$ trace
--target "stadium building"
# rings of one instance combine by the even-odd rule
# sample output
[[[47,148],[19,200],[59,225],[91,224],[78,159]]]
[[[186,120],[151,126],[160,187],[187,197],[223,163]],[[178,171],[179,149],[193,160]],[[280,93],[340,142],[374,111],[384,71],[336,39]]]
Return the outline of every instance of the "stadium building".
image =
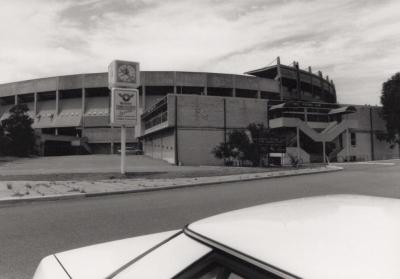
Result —
[[[295,156],[305,163],[309,162],[388,159],[399,156],[398,148],[391,149],[387,143],[379,140],[378,135],[385,132],[385,124],[379,116],[379,107],[338,104],[334,82],[320,72],[314,74],[310,68],[306,71],[299,68],[298,62],[290,66],[280,64],[278,59],[278,64],[247,72],[242,75],[196,72],[164,71],[142,71],[140,77],[140,117],[139,126],[128,128],[127,141],[131,146],[141,146],[146,155],[176,164],[189,165],[222,165],[223,161],[215,158],[211,151],[218,144],[225,141],[232,130],[245,128],[251,123],[261,123],[277,132],[280,136],[276,140],[262,143],[268,146],[266,156],[275,162],[285,164],[289,162],[289,157]],[[34,121],[33,126],[40,139],[40,154],[45,155],[86,154],[93,153],[114,153],[119,149],[120,129],[109,125],[110,97],[107,72],[62,76],[0,84],[0,120],[7,119],[11,106],[25,102]]]

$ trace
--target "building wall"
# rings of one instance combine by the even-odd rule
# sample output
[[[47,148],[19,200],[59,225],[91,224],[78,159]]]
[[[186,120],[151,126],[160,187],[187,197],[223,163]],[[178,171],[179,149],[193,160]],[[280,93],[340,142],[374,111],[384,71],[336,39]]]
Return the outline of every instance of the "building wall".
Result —
[[[208,129],[210,128],[194,129],[180,128],[178,131],[178,133],[179,162],[183,165],[223,165],[223,161],[216,158],[214,156],[212,153],[213,148],[224,140],[224,129]]]
[[[155,133],[148,137],[143,140],[143,148],[144,154],[150,156],[150,157],[164,160],[170,163],[175,163],[175,141],[174,130],[170,129],[171,130],[166,130]]]
[[[113,127],[112,129],[108,127],[98,127],[94,128],[84,128],[82,134],[83,137],[87,137],[89,143],[109,143],[113,142],[115,143],[119,143],[121,138],[121,129],[117,127]],[[134,128],[127,127],[126,130],[126,139],[128,143],[132,142],[136,142],[135,132]]]
[[[227,130],[244,128],[251,123],[263,123],[268,126],[267,109],[268,100],[259,99],[265,92],[279,95],[279,84],[276,80],[251,76],[213,73],[189,72],[142,71],[140,91],[144,93],[140,103],[141,107],[144,99],[147,109],[159,99],[165,96],[165,92],[158,94],[157,90],[151,94],[146,95],[146,87],[169,86],[173,92],[178,94],[168,96],[168,127],[175,127],[175,98],[178,98],[178,147],[184,150],[178,153],[183,164],[192,163],[194,157],[189,154],[198,150],[198,162],[206,164],[220,164],[210,153],[213,147],[224,140],[223,132]],[[107,90],[108,82],[108,73],[95,73],[44,78],[4,84],[0,84],[0,120],[7,116],[7,112],[16,96],[23,96],[27,94],[35,97],[36,103],[29,101],[30,114],[34,119],[34,127],[38,129],[45,128],[56,128],[72,126],[83,130],[82,135],[88,137],[91,144],[107,144],[119,137],[119,133],[109,127],[109,97],[83,95],[85,91]],[[385,131],[384,121],[379,117],[379,107],[357,106],[357,113],[347,116],[352,119],[358,119],[359,127],[351,132],[356,133],[357,141],[356,146],[349,146],[350,154],[362,160],[371,158],[371,128],[373,131],[373,143],[375,159],[389,158],[398,155],[398,149],[390,149],[388,144],[378,140],[376,134]],[[160,133],[147,148],[156,156],[171,161],[175,160],[172,141],[176,135],[169,130],[167,134]],[[200,94],[207,95],[207,88],[223,88],[233,97],[217,97],[179,94],[177,87],[189,87],[204,88]],[[61,92],[67,94],[72,89],[81,90],[81,97],[64,99],[58,98]],[[40,100],[40,96],[43,92],[54,95],[54,100]],[[249,94],[248,98],[232,98],[241,90],[241,94]],[[133,128],[128,137],[128,141],[136,140]],[[317,101],[318,97],[308,96],[309,101]],[[370,108],[372,112],[372,129],[370,122]],[[138,125],[136,135],[143,131]],[[337,155],[344,155],[346,147]],[[190,156],[184,155],[186,149]],[[86,96],[84,101],[82,96]]]
[[[233,129],[242,129],[246,127],[251,123],[263,123],[268,126],[267,109],[268,100],[254,99],[207,96],[189,95],[168,95],[168,115],[169,127],[174,126],[175,114],[175,98],[177,98],[178,126],[178,152],[179,162],[184,165],[222,165],[223,161],[215,158],[212,152],[213,148],[224,141],[224,132]]]
[[[350,114],[345,117],[348,119],[354,119],[358,121],[358,128],[348,131],[351,133],[355,133],[356,137],[356,146],[351,145],[351,137],[349,133],[349,138],[346,142],[346,134],[344,134],[343,139],[344,148],[338,155],[338,160],[343,160],[346,156],[346,150],[347,142],[349,143],[349,154],[359,161],[376,160],[398,158],[399,154],[398,146],[393,148],[386,142],[378,139],[378,134],[386,132],[385,121],[380,117],[379,113],[381,108],[376,106],[356,106],[357,112]],[[372,127],[371,124],[371,115],[372,117]],[[372,134],[372,140],[370,139]]]
[[[268,127],[268,108],[267,110],[268,101],[266,100],[255,99],[237,98],[226,98],[226,124],[228,129],[242,128],[246,127],[251,123],[261,123]]]

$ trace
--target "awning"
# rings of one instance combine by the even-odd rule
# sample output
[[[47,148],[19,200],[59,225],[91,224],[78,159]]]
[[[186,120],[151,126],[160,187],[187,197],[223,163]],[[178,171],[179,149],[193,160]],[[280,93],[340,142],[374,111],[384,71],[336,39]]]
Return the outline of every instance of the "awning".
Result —
[[[90,116],[88,116],[85,114],[83,121],[85,127],[103,127],[110,126],[110,119],[109,115]]]
[[[63,112],[65,113],[61,113],[54,119],[53,124],[56,127],[77,127],[81,126],[82,118],[82,117],[81,113],[75,112]]]
[[[353,106],[345,106],[343,107],[342,107],[330,110],[328,114],[330,115],[341,114],[345,114],[352,113],[356,112],[356,108]]]
[[[269,109],[270,111],[273,110],[280,109],[285,107],[286,103],[282,103],[280,104],[271,106]]]
[[[53,117],[40,115],[37,115],[34,120],[34,122],[32,126],[32,128],[53,128],[53,124],[52,126],[53,121]]]

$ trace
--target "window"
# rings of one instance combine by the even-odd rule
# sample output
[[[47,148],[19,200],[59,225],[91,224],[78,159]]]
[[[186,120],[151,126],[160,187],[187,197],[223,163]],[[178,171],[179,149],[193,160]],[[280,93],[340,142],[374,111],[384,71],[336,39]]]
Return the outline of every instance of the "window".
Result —
[[[225,253],[221,251],[214,250],[190,266],[174,277],[174,279],[246,279],[279,279],[280,277],[251,264]]]
[[[356,145],[356,133],[352,132],[351,131],[350,137],[351,135],[351,146],[355,147]]]

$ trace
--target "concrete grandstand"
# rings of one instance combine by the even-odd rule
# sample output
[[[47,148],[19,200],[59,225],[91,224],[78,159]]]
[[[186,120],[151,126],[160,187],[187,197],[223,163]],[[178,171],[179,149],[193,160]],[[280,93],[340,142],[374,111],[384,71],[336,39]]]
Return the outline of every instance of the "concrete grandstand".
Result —
[[[142,71],[139,90],[140,94],[140,110],[141,120],[138,126],[128,128],[127,143],[137,146],[140,141],[145,154],[177,164],[199,165],[204,164],[218,165],[224,163],[213,157],[211,151],[218,143],[223,142],[232,129],[242,129],[251,123],[263,123],[268,127],[279,130],[285,139],[281,150],[269,156],[278,156],[281,163],[287,163],[289,153],[298,157],[304,162],[363,160],[370,160],[397,157],[398,151],[377,139],[377,135],[385,131],[384,123],[379,116],[379,108],[367,106],[346,106],[337,104],[335,85],[328,77],[324,78],[321,72],[313,73],[310,68],[306,71],[300,69],[297,62],[293,66],[281,65],[278,60],[277,64],[240,75],[213,73],[169,71]],[[33,127],[40,137],[42,155],[53,155],[99,153],[113,153],[118,149],[120,134],[119,128],[109,125],[109,102],[110,96],[107,73],[95,73],[53,77],[9,83],[0,85],[0,120],[7,118],[11,107],[19,103],[25,103],[29,108],[29,114],[34,119]]]

